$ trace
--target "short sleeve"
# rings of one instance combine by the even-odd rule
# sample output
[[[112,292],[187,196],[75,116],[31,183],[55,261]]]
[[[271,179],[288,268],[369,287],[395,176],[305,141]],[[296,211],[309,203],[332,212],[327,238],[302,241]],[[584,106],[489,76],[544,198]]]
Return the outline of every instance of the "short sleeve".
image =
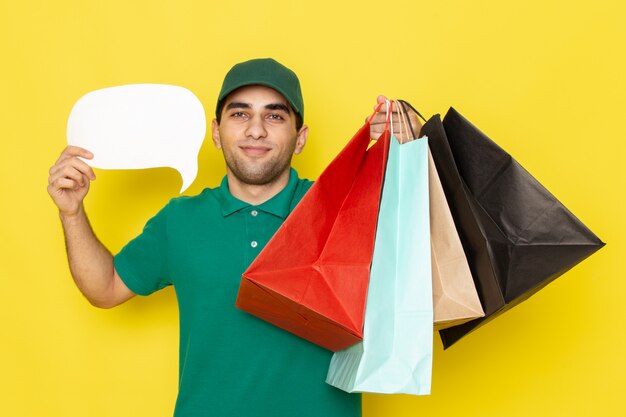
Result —
[[[168,254],[167,247],[167,219],[168,205],[147,222],[141,234],[129,242],[114,258],[114,263],[117,273],[130,290],[139,295],[148,295],[171,284],[168,278],[167,263]]]

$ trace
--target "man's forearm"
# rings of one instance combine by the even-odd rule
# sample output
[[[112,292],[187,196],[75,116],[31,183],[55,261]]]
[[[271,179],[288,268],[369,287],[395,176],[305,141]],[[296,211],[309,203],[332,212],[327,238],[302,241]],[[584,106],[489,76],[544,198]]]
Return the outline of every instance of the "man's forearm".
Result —
[[[82,206],[78,213],[72,216],[60,215],[64,233],[70,270],[76,284],[80,290],[93,305],[100,307],[109,307],[111,297],[113,292],[115,272],[112,255],[96,237]]]

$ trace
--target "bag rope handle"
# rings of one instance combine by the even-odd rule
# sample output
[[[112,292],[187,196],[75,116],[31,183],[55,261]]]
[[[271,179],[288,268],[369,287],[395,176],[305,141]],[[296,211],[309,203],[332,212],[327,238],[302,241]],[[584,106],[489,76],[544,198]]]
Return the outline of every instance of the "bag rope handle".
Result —
[[[376,115],[384,103],[385,104],[387,105],[386,112],[386,119],[385,126],[383,132],[383,133],[389,129],[390,125],[390,117],[392,113],[393,104],[389,100],[385,100],[385,102],[378,103],[373,113],[366,122],[370,124],[375,115]]]

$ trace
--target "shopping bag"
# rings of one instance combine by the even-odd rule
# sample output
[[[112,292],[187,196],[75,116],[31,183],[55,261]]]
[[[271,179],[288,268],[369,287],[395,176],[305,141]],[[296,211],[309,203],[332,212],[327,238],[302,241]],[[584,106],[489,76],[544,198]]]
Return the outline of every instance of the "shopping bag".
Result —
[[[333,355],[327,376],[326,383],[348,392],[403,393],[421,395],[430,393],[432,362],[433,323],[428,190],[427,138],[401,144],[392,136],[380,208],[373,258],[362,342]]]
[[[442,122],[437,114],[422,127],[422,133],[429,136],[431,150],[485,313],[485,317],[440,331],[444,347],[449,347],[465,335],[523,301],[602,247],[604,243],[583,224],[513,158],[451,107]]]
[[[429,203],[431,242],[432,283],[434,320],[434,329],[439,330],[461,324],[470,320],[485,316],[484,314],[466,257],[449,208],[432,156],[429,151],[428,158]]]
[[[439,330],[461,324],[470,320],[484,316],[484,314],[467,260],[448,205],[435,164],[429,150],[428,159],[429,204],[431,243],[432,283],[433,297],[434,329]],[[403,100],[398,100],[404,113],[411,107],[424,120],[422,115],[407,102]],[[409,118],[407,118],[408,129],[414,139],[415,132]]]
[[[370,149],[370,126],[368,121],[323,172],[266,246],[243,274],[236,303],[237,307],[314,343],[333,351],[341,350],[362,340],[364,313],[382,184],[389,147],[389,131],[385,132]]]

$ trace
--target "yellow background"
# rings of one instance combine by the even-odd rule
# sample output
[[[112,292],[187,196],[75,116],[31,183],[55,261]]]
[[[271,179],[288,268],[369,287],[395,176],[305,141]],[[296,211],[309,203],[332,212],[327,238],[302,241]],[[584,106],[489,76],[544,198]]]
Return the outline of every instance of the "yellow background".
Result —
[[[294,162],[301,175],[314,179],[363,122],[379,93],[410,100],[426,114],[443,113],[453,105],[513,155],[609,245],[527,301],[445,351],[436,337],[432,395],[427,397],[364,395],[364,416],[626,416],[625,314],[626,310],[624,191],[625,140],[622,120],[626,109],[625,6],[619,0],[502,2],[488,0],[432,2],[404,1],[315,2],[275,1],[23,1],[0,0],[0,192],[0,275],[2,295],[0,305],[0,416],[171,416],[177,388],[178,317],[174,293],[170,288],[147,298],[138,297],[113,310],[93,309],[78,292],[69,276],[58,215],[46,192],[48,170],[64,146],[67,116],[76,100],[89,91],[114,85],[149,82],[181,85],[193,90],[203,103],[210,120],[223,75],[234,62],[271,55],[296,70],[302,82],[311,134],[306,150]],[[99,238],[114,252],[141,230],[143,223],[180,189],[181,179],[171,168],[136,171],[100,171],[85,204]],[[201,150],[199,176],[187,195],[218,184],[225,168],[220,156],[208,139]]]

